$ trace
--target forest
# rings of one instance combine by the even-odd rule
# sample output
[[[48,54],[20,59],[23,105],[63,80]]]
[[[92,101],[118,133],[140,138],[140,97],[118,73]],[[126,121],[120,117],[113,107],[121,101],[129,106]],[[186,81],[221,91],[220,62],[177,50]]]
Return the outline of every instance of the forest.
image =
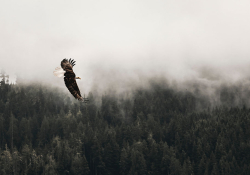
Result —
[[[95,91],[88,93],[89,103],[85,104],[73,99],[69,92],[63,91],[59,88],[36,83],[24,84],[20,83],[14,84],[6,84],[1,81],[0,92],[0,174],[5,175],[57,175],[64,175],[68,174],[77,175],[188,175],[211,175],[250,174],[250,110],[248,101],[250,90],[237,86],[225,85],[216,90],[219,101],[218,105],[214,105],[208,96],[201,93],[199,88],[195,91],[184,91],[151,80],[149,88],[137,88],[129,95],[117,95],[110,90],[100,95]]]

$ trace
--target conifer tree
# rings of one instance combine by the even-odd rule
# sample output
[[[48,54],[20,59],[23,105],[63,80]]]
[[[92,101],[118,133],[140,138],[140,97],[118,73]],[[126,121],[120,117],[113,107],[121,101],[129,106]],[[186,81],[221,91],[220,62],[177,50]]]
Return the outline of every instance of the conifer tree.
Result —
[[[8,145],[5,145],[5,149],[2,154],[1,157],[2,166],[0,167],[1,169],[1,173],[4,175],[12,174],[13,172],[13,161],[12,156],[7,146]]]
[[[142,153],[137,150],[133,148],[130,153],[131,155],[131,167],[129,171],[129,175],[135,175],[133,174],[142,175],[146,175],[147,171],[146,162]]]
[[[120,174],[123,175],[127,175],[129,171],[130,167],[130,163],[129,156],[127,152],[126,148],[123,148],[121,152],[120,160],[119,164],[120,166]]]
[[[39,134],[38,133],[39,137],[39,145],[41,146],[45,146],[45,144],[49,143],[49,133],[50,129],[49,126],[49,122],[45,116],[44,119],[43,119]]]

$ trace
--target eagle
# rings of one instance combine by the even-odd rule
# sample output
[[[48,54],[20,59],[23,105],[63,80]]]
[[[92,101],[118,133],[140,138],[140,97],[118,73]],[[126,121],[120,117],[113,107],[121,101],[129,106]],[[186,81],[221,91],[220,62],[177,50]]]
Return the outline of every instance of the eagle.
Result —
[[[62,77],[64,74],[64,81],[66,86],[70,92],[77,100],[82,101],[83,101],[83,97],[81,95],[80,91],[76,82],[76,79],[81,79],[80,77],[76,77],[74,72],[73,71],[73,65],[74,67],[76,60],[75,62],[73,58],[71,61],[71,57],[68,61],[68,59],[63,59],[61,62],[61,68],[59,67],[56,68],[54,72],[53,72],[55,76],[60,77]]]

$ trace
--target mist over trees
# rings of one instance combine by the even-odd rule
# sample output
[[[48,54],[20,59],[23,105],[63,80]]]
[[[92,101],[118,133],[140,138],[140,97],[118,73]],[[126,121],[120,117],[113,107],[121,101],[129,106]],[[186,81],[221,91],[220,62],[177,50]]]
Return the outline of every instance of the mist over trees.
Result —
[[[248,99],[250,92],[247,87],[223,85],[216,90],[216,105],[209,95],[202,93],[202,89],[196,84],[192,85],[192,90],[181,90],[156,81],[149,81],[149,88],[138,88],[128,95],[124,94],[117,95],[111,90],[103,94],[100,100],[95,90],[87,94],[90,102],[86,105],[75,100],[68,93],[64,93],[60,89],[39,84],[21,84],[11,85],[1,82],[0,91],[0,174],[60,174],[109,175],[113,174],[134,175],[187,174],[250,174],[250,145],[249,141],[250,131],[250,112]]]

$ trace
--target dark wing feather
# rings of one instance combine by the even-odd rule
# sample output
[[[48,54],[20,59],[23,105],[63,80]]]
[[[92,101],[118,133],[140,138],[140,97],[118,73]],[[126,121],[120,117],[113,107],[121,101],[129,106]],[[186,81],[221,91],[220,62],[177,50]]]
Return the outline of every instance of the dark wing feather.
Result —
[[[61,65],[62,69],[66,70],[64,69],[68,68],[71,68],[72,69],[75,64],[76,60],[75,62],[73,58],[71,61],[71,57],[68,61],[68,59],[64,59],[61,61]]]

